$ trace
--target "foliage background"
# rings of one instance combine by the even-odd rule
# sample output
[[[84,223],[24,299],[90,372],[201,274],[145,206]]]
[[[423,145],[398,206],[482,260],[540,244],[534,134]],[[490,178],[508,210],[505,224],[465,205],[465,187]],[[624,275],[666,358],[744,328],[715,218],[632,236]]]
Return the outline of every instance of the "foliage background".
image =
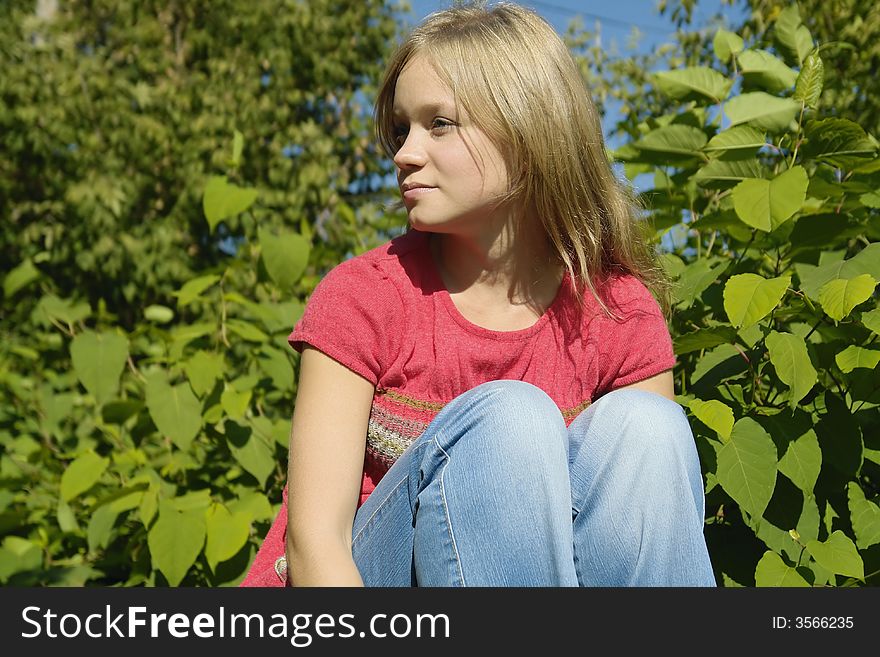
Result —
[[[3,282],[0,365],[0,582],[12,585],[235,585],[241,580],[280,501],[298,361],[285,339],[318,279],[341,260],[382,243],[402,230],[406,218],[386,209],[388,168],[370,139],[370,100],[385,56],[396,39],[395,7],[381,1],[63,1],[48,18],[37,16],[35,0],[14,0],[0,5],[0,232]],[[693,1],[663,3],[662,12],[678,26],[676,41],[649,55],[611,58],[578,24],[566,36],[600,105],[618,98],[625,108],[612,153],[629,179],[644,181],[642,199],[676,288],[671,327],[677,350],[676,391],[692,417],[707,489],[707,540],[719,585],[849,586],[877,584],[880,567],[880,351],[876,284],[880,277],[878,96],[872,74],[880,57],[880,11],[868,2],[752,1],[745,25],[704,31],[690,24]]]

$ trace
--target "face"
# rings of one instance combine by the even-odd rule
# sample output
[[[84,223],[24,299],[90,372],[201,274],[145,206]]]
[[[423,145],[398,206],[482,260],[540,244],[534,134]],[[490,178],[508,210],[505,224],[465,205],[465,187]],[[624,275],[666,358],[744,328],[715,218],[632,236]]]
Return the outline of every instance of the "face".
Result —
[[[477,228],[498,209],[500,198],[508,191],[508,176],[502,155],[485,134],[471,122],[462,109],[456,107],[452,91],[438,76],[431,64],[422,57],[415,57],[404,68],[398,78],[395,90],[393,112],[398,150],[393,160],[398,168],[398,180],[410,223],[419,230],[434,232],[452,232]]]

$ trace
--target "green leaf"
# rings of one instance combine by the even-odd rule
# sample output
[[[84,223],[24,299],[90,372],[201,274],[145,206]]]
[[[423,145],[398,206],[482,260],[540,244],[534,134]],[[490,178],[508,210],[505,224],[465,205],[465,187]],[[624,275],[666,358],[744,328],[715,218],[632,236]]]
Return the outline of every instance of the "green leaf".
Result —
[[[810,585],[792,566],[788,566],[779,555],[772,551],[767,551],[758,562],[755,573],[756,587],[810,587]]]
[[[863,562],[851,540],[841,530],[835,530],[826,542],[812,540],[807,543],[807,549],[818,564],[833,573],[864,580],[864,569]]]
[[[733,190],[732,195],[736,214],[743,222],[762,231],[769,232],[775,229],[793,216],[801,207],[805,201],[809,180],[807,173],[802,166],[795,166],[771,180],[754,179],[741,181]]]
[[[727,97],[732,83],[720,73],[707,67],[690,67],[677,70],[663,71],[653,74],[652,78],[656,88],[671,98],[677,100],[691,99],[695,96],[708,98],[717,104]]]
[[[7,274],[3,281],[4,295],[7,299],[11,297],[18,291],[36,280],[41,276],[41,272],[35,267],[30,259],[26,259]]]
[[[216,571],[217,564],[232,557],[245,545],[249,536],[251,520],[249,515],[243,512],[231,513],[223,505],[214,503],[206,512],[206,526],[207,540],[205,548],[205,556],[212,571]]]
[[[766,340],[771,362],[774,366],[779,379],[791,389],[790,403],[793,409],[818,381],[818,375],[812,364],[803,338],[787,333],[771,331]]]
[[[807,57],[798,76],[795,88],[794,98],[801,101],[808,107],[813,108],[817,108],[824,82],[824,64],[820,56],[816,53],[811,53]]]
[[[261,487],[265,487],[266,480],[275,468],[277,464],[274,454],[274,445],[259,432],[254,431],[249,427],[243,427],[228,419],[225,424],[227,443],[231,452],[240,465],[257,479]]]
[[[856,535],[858,548],[865,549],[880,542],[880,506],[866,499],[864,492],[858,483],[850,481],[848,485],[848,501],[853,529]]]
[[[285,232],[279,235],[275,235],[268,231],[262,229],[258,232],[262,259],[267,271],[272,279],[281,290],[287,293],[300,278],[305,270],[308,261],[310,245],[308,241],[300,235],[292,232]]]
[[[862,314],[861,321],[863,325],[875,334],[880,335],[880,308],[878,308]]]
[[[294,370],[288,355],[284,352],[266,345],[262,348],[261,353],[258,357],[258,364],[263,371],[270,376],[275,387],[279,390],[286,391],[293,390],[294,384]]]
[[[62,532],[67,533],[78,533],[81,531],[73,510],[63,498],[59,497],[56,509],[56,518]]]
[[[835,356],[835,361],[842,372],[849,373],[858,368],[874,369],[880,361],[880,351],[861,347],[854,345],[850,345],[846,349]]]
[[[101,405],[117,394],[119,379],[128,357],[128,340],[123,336],[111,332],[97,333],[85,330],[73,339],[70,348],[73,367],[78,379],[96,400]]]
[[[251,323],[235,319],[229,319],[226,323],[227,328],[240,337],[246,340],[256,342],[269,342],[269,336]]]
[[[237,499],[230,501],[227,505],[230,512],[234,515],[238,513],[244,514],[255,521],[264,520],[273,520],[275,513],[272,507],[264,494],[250,489],[248,492],[244,493]]]
[[[150,305],[145,308],[144,317],[149,320],[161,324],[169,323],[174,317],[174,311],[167,307],[162,305]]]
[[[4,538],[0,552],[0,581],[4,581],[12,575],[21,572],[28,572],[43,569],[43,551],[38,544],[17,536],[11,535]]]
[[[869,274],[861,274],[849,279],[837,279],[827,282],[819,291],[819,301],[826,313],[835,320],[839,321],[845,318],[857,306],[871,297],[877,283]]]
[[[205,542],[206,534],[205,512],[201,510],[178,511],[173,503],[163,499],[159,505],[159,517],[148,533],[148,544],[153,564],[165,577],[171,586],[178,586],[196,560]]]
[[[158,494],[156,490],[151,488],[145,491],[140,503],[138,512],[141,521],[145,528],[148,528],[151,522],[156,515],[158,508]]]
[[[876,209],[880,209],[880,193],[871,192],[860,195],[859,199],[862,204],[866,207]]]
[[[155,374],[148,378],[146,388],[146,402],[151,418],[161,433],[169,437],[183,452],[188,450],[193,440],[198,434],[202,426],[201,409],[200,405],[187,383],[170,386],[161,375]]]
[[[759,164],[754,158],[731,160],[720,159],[716,158],[700,168],[692,179],[702,186],[726,188],[743,180],[761,178],[763,173]]]
[[[703,151],[711,154],[722,153],[739,157],[751,155],[766,144],[766,137],[764,133],[748,125],[739,125],[722,131],[717,134],[703,147]]]
[[[760,86],[772,92],[782,92],[792,87],[797,79],[797,74],[783,62],[766,50],[753,50],[749,49],[740,53],[737,57],[744,79]]]
[[[184,363],[184,370],[193,390],[201,398],[213,389],[216,381],[222,379],[226,367],[223,355],[204,351],[198,351]]]
[[[806,142],[801,151],[802,156],[826,162],[834,166],[848,170],[853,169],[873,158],[877,151],[877,144],[870,139],[861,126],[849,120],[840,118],[829,118],[808,122],[805,129]]]
[[[62,299],[50,294],[42,296],[38,307],[44,312],[46,316],[65,323],[71,326],[87,318],[90,314],[90,306],[86,303],[77,303],[68,299]]]
[[[241,188],[234,184],[228,182],[226,176],[212,176],[208,181],[205,188],[203,198],[203,208],[205,216],[212,231],[220,221],[239,214],[249,208],[257,198],[257,190]]]
[[[180,308],[190,303],[199,297],[206,290],[220,280],[220,276],[214,275],[206,275],[191,280],[184,284],[177,292],[173,293],[178,299],[178,307]]]
[[[676,302],[681,303],[686,307],[691,306],[694,302],[729,266],[729,262],[722,260],[713,260],[702,258],[686,266],[675,283],[673,291]]]
[[[778,469],[800,489],[809,495],[812,494],[821,469],[822,459],[822,454],[815,431],[810,429],[805,434],[790,442],[785,453],[779,462]]]
[[[764,92],[753,92],[742,94],[731,99],[724,105],[724,111],[732,125],[749,123],[758,128],[773,132],[786,131],[801,109],[801,103],[788,98],[780,98]]]
[[[870,244],[850,259],[833,262],[814,268],[810,268],[798,269],[802,290],[810,297],[817,300],[821,289],[826,283],[835,279],[850,279],[862,274],[868,274],[875,280],[880,280],[880,243],[874,243]]]
[[[92,451],[87,451],[74,460],[65,470],[61,477],[60,488],[60,494],[63,501],[68,502],[92,487],[100,478],[109,465],[109,459],[101,457]]]
[[[87,539],[89,552],[95,552],[99,549],[103,549],[107,547],[109,543],[114,525],[119,514],[109,505],[104,505],[95,510],[90,516],[87,531]]]
[[[233,141],[233,149],[230,163],[233,168],[239,168],[241,164],[241,157],[243,149],[244,140],[243,135],[239,130],[234,130]]]
[[[738,327],[747,328],[755,324],[773,310],[778,304],[784,295],[790,284],[790,278],[786,276],[770,279],[766,279],[756,274],[746,273],[731,277],[726,284],[723,297],[724,308],[732,324]]]
[[[728,343],[735,343],[737,335],[736,330],[728,326],[721,326],[712,328],[700,329],[686,334],[680,335],[674,338],[674,350],[676,355],[682,355],[696,351],[701,351],[706,349],[710,349],[721,344]]]
[[[800,64],[813,48],[812,38],[807,28],[802,25],[797,4],[792,4],[781,11],[775,22],[773,31],[775,39],[781,50],[794,62]]]
[[[767,432],[753,419],[746,417],[736,422],[729,441],[722,447],[717,456],[717,479],[724,490],[746,511],[755,518],[761,517],[772,496],[776,481],[777,459],[776,447]]]
[[[742,38],[736,34],[720,28],[716,33],[713,42],[713,47],[716,57],[723,62],[728,62],[732,56],[742,51],[744,44]]]
[[[227,384],[221,396],[221,405],[226,415],[234,419],[243,419],[250,403],[252,393],[250,390],[242,392],[238,392],[230,385]]]
[[[724,403],[717,400],[713,400],[703,401],[695,398],[688,403],[688,407],[697,419],[714,431],[718,434],[722,441],[726,443],[730,438],[734,423],[734,415],[732,409]]]

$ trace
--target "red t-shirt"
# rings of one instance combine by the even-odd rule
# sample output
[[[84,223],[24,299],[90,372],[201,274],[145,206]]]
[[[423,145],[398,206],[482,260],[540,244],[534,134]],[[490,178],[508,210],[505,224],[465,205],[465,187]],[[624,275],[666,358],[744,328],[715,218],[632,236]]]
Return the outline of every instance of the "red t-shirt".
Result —
[[[428,233],[414,230],[335,267],[317,285],[288,341],[300,353],[306,342],[376,385],[369,421],[360,505],[364,502],[389,467],[411,442],[417,439],[446,403],[483,382],[502,379],[524,380],[544,390],[558,405],[567,425],[596,398],[613,389],[642,380],[674,367],[675,361],[669,332],[656,300],[642,283],[632,276],[615,276],[602,285],[602,298],[617,317],[609,317],[589,292],[585,294],[583,313],[577,314],[570,277],[566,272],[555,300],[533,327],[507,332],[491,330],[471,323],[456,308],[437,271],[428,247]]]

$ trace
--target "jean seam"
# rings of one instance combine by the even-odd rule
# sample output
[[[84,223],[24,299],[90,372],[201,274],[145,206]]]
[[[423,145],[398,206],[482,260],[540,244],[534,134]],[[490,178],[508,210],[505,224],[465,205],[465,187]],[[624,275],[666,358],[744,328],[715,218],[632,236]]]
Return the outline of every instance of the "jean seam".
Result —
[[[445,470],[451,458],[434,436],[433,442],[445,457],[446,461],[440,474],[439,480],[441,501],[443,506],[455,559],[461,584],[464,587],[466,583],[461,563],[461,558],[457,546],[445,494],[444,478]]]
[[[407,482],[409,475],[405,475],[394,487],[376,508],[376,509],[365,522],[363,527],[358,532],[353,539],[352,544],[356,543],[364,532],[370,525],[373,520],[383,509],[385,504],[398,490],[403,484]]]

